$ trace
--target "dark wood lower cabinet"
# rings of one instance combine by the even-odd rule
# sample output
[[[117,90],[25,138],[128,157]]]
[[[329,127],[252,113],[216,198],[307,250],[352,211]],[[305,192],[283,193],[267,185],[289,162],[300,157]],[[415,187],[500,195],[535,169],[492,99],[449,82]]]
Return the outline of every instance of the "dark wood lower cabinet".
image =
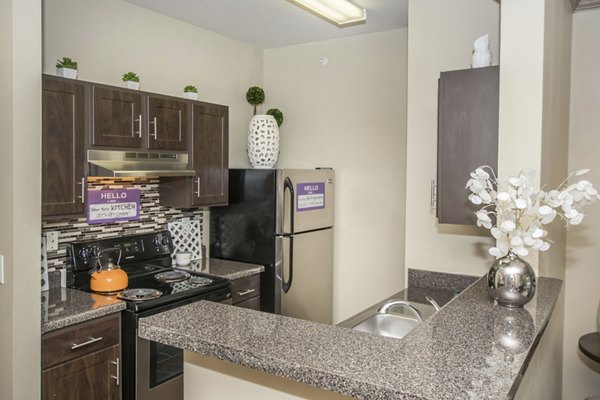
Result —
[[[63,400],[121,400],[120,378],[121,374],[120,333],[121,329],[120,320],[120,314],[113,314],[70,326],[42,335],[42,400],[54,399]]]
[[[239,307],[257,310],[260,310],[260,274],[250,276],[233,280],[231,281],[232,289],[232,304]]]
[[[49,369],[43,372],[43,400],[57,399],[62,400],[120,400],[120,387],[117,381],[119,365],[118,361],[120,349],[118,345],[74,360]]]

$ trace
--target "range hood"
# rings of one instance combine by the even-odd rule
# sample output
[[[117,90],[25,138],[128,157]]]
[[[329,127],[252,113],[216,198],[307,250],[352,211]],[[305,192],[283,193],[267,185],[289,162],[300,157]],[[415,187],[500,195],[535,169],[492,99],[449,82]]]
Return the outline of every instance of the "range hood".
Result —
[[[123,151],[101,150],[88,150],[87,157],[89,165],[89,176],[106,177],[161,177],[196,176],[195,170],[191,169],[188,164],[188,154],[174,153],[156,153]]]

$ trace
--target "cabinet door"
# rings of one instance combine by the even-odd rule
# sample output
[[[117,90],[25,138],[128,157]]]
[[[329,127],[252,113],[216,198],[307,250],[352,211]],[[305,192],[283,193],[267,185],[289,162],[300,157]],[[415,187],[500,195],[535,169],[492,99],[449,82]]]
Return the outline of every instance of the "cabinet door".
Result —
[[[77,214],[82,214],[84,210],[84,203],[85,177],[84,173],[85,159],[85,144],[84,101],[85,89],[84,85],[68,80],[44,77],[42,92],[42,216]]]
[[[188,106],[188,102],[164,97],[152,96],[148,96],[148,149],[164,150],[187,151]]]
[[[92,146],[100,146],[134,148],[140,148],[142,144],[143,121],[142,114],[142,95],[128,90],[95,86],[93,88],[93,111]]]
[[[43,387],[43,400],[55,399],[60,400],[120,400],[119,363],[119,346],[114,346],[109,348],[55,367],[44,371],[42,375]]]
[[[439,83],[438,150],[437,214],[439,223],[475,225],[476,221],[474,210],[468,202],[469,190],[465,188],[470,172],[482,165],[488,165],[497,171],[498,149],[499,78],[499,67],[489,67],[446,72],[442,72]]]
[[[228,200],[228,108],[223,106],[204,104],[193,104],[193,151],[192,156],[194,168],[197,174],[194,191],[194,205],[203,205],[227,204]]]

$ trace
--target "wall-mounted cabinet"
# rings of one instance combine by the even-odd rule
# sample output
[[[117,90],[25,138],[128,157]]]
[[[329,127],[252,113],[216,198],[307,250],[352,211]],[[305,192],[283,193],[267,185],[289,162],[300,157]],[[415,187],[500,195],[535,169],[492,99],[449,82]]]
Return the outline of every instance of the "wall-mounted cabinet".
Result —
[[[42,108],[43,112],[42,131],[43,140],[42,161],[43,167],[42,180],[43,216],[83,215],[85,208],[85,182],[87,167],[86,150],[91,149],[120,150],[138,150],[146,152],[167,152],[189,153],[190,167],[196,171],[196,177],[162,178],[160,188],[162,205],[185,208],[228,204],[228,107],[156,94],[44,75]]]
[[[177,151],[187,151],[188,108],[189,104],[187,101],[165,96],[145,94],[132,90],[96,85],[92,85],[93,94],[92,111],[93,115],[92,136],[91,146],[98,147],[160,150]]]
[[[43,78],[42,87],[42,215],[47,216],[70,214],[80,214],[84,212],[85,198],[85,129],[86,117],[84,109],[86,86],[73,81],[56,78]]]
[[[197,175],[191,178],[162,178],[160,188],[160,198],[161,204],[172,207],[185,208],[203,206],[226,205],[228,201],[228,107],[204,103],[193,103],[191,138],[192,142],[192,163]]]
[[[481,165],[488,165],[496,171],[498,162],[498,121],[499,99],[499,67],[489,67],[445,72],[441,73],[439,81],[437,195],[436,210],[439,223],[452,224],[475,225],[476,221],[474,210],[468,200],[469,190],[465,188],[470,172]]]

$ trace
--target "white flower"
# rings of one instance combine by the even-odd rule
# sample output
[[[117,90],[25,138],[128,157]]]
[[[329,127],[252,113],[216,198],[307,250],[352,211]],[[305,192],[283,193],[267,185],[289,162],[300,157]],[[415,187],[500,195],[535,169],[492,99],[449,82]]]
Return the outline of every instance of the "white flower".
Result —
[[[506,202],[510,201],[511,197],[510,196],[507,192],[499,192],[497,195],[497,200],[501,201]]]
[[[489,253],[496,257],[502,257],[511,251],[520,256],[528,255],[530,248],[546,252],[552,243],[545,237],[549,234],[544,225],[552,223],[559,215],[567,224],[576,225],[582,222],[584,215],[581,211],[581,207],[600,199],[598,191],[588,180],[582,179],[575,183],[568,184],[569,177],[586,175],[589,169],[582,169],[570,174],[558,188],[548,191],[534,189],[531,184],[535,171],[528,169],[522,170],[518,176],[509,177],[500,183],[495,177],[491,178],[485,167],[480,167],[472,172],[466,186],[470,190],[469,199],[475,205],[486,205],[476,212],[478,226],[482,226],[490,230],[491,235],[496,239],[496,246],[489,249]],[[491,215],[495,216],[495,225],[493,225]]]
[[[472,194],[468,197],[471,202],[476,205],[482,204],[482,200],[479,196],[475,194]]]
[[[583,213],[579,213],[578,215],[570,219],[569,223],[573,225],[577,225],[581,223],[583,219],[584,215]]]
[[[516,223],[510,220],[507,220],[503,222],[502,223],[500,227],[500,228],[503,232],[508,233],[512,231],[516,228]]]

